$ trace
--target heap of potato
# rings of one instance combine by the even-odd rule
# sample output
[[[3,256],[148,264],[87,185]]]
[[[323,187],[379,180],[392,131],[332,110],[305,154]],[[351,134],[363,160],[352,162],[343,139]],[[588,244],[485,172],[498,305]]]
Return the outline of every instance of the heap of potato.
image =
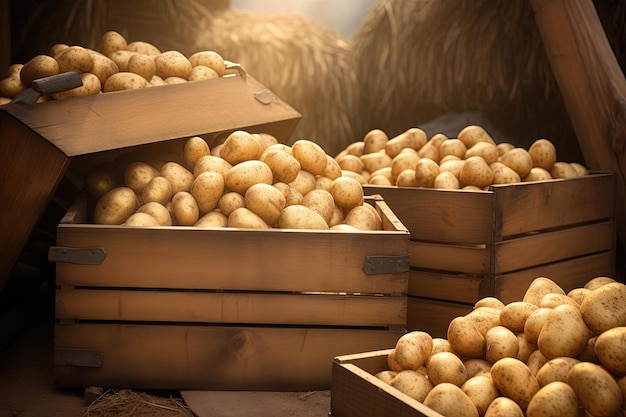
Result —
[[[85,180],[86,191],[94,202],[93,219],[96,224],[139,226],[185,226],[208,227],[316,229],[350,230],[382,230],[382,219],[376,208],[364,201],[364,193],[360,182],[342,175],[339,164],[314,142],[302,139],[294,142],[291,146],[278,143],[275,137],[265,133],[255,134],[239,130],[229,134],[222,143],[210,149],[207,141],[198,136],[185,139],[182,149],[165,148],[156,152],[134,155],[130,159],[101,163],[87,173]]]
[[[594,416],[617,417],[626,415],[626,285],[608,277],[594,277],[583,287],[566,292],[548,277],[538,277],[530,284],[521,300],[505,304],[495,297],[486,297],[478,301],[470,313],[453,319],[449,324],[446,338],[433,338],[427,332],[415,330],[400,337],[387,359],[389,369],[377,373],[377,377],[446,417],[484,416],[489,417],[537,417]]]
[[[77,45],[56,44],[51,47],[49,55],[44,54],[36,56],[24,64],[14,64],[9,67],[7,77],[0,81],[0,105],[8,102],[27,88],[31,87],[33,80],[72,71],[79,73],[83,83],[80,87],[46,96],[42,96],[38,101],[45,101],[51,99],[62,99],[122,90],[142,88],[222,77],[226,71],[226,65],[222,56],[214,51],[199,51],[188,57],[175,50],[161,51],[151,43],[140,41],[128,42],[119,32],[109,31],[102,36],[98,51]]]
[[[582,164],[558,161],[555,146],[547,139],[538,139],[527,150],[508,143],[496,143],[482,127],[475,125],[470,125],[461,130],[456,138],[449,138],[442,134],[437,134],[428,139],[426,133],[418,128],[411,128],[391,139],[380,129],[370,130],[361,141],[352,143],[335,157],[345,174],[354,178],[363,184],[453,189],[483,190],[494,184],[507,184],[525,181],[539,181],[557,178],[572,178],[588,174],[587,170]]]

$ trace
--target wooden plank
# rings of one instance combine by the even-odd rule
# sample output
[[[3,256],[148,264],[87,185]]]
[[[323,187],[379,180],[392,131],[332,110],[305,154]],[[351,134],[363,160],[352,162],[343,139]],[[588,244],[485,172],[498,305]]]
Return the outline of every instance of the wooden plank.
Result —
[[[0,68],[8,68],[13,63],[12,54],[12,44],[10,13],[10,0],[0,0]],[[3,72],[3,77],[6,76]]]
[[[400,187],[364,185],[365,195],[380,194],[398,217],[411,233],[411,240],[445,243],[466,244],[485,244],[491,242],[493,203],[493,193],[489,192]]]
[[[495,277],[495,295],[504,303],[521,300],[530,283],[537,277],[547,277],[555,281],[567,292],[574,288],[581,287],[588,281],[594,277],[603,276],[613,277],[615,272],[615,252],[604,252],[603,253],[580,257],[573,259],[527,269]]]
[[[102,367],[86,367],[55,364],[53,373],[56,385],[60,387],[81,387],[94,386],[145,389],[179,389],[286,391],[304,391],[330,388],[333,357],[354,352],[387,349],[393,346],[404,331],[344,329],[201,326],[132,325],[128,324],[84,324],[68,325],[56,324],[53,347],[58,351],[65,349],[92,349],[102,354]]]
[[[488,275],[490,272],[490,262],[491,249],[485,245],[463,246],[451,244],[441,244],[430,242],[421,242],[412,240],[409,244],[409,252],[410,266],[413,268],[455,272],[470,274]]]
[[[544,232],[519,238],[496,243],[494,249],[495,257],[494,274],[500,274],[550,263],[556,262],[586,255],[615,250],[615,223],[611,221],[558,230],[553,232]]]
[[[438,337],[447,338],[447,331],[450,321],[459,316],[463,316],[472,311],[473,305],[442,301],[432,300],[424,298],[412,297],[407,297],[407,323],[406,330],[411,331],[417,330],[427,332],[433,337]]]
[[[334,360],[332,367],[332,380],[331,413],[332,417],[378,417],[383,416],[406,417],[444,417],[435,411],[426,407],[421,403],[375,377],[376,372],[388,369],[386,359],[389,351],[380,351],[362,355],[362,359],[357,358],[339,357]],[[369,372],[360,367],[368,364]],[[372,367],[373,362],[379,366]]]
[[[412,296],[472,304],[478,299],[491,293],[490,280],[490,276],[486,275],[482,277],[470,276],[463,274],[458,274],[442,272],[425,271],[414,269],[409,270],[409,278],[408,295]]]
[[[62,289],[56,290],[55,301],[55,317],[59,320],[89,320],[205,323],[236,324],[309,325],[404,328],[406,324],[406,297],[356,296],[332,294],[225,293],[221,292],[206,292],[142,291],[71,289]]]
[[[626,78],[612,50],[596,11],[592,0],[569,1],[565,0],[531,0],[537,24],[554,74],[560,89],[586,163],[590,169],[616,173],[616,201],[620,202],[617,207],[617,231],[622,244],[626,243],[626,194]]]

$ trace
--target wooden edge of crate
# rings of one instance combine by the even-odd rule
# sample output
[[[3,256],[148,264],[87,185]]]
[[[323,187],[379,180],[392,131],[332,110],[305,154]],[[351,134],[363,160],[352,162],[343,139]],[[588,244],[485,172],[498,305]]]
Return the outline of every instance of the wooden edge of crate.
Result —
[[[380,371],[386,370],[387,356],[392,349],[383,350],[340,356],[335,358],[333,362],[331,392],[331,416],[336,417],[351,417],[355,416],[366,417],[379,417],[378,411],[383,411],[385,415],[392,415],[396,417],[443,417],[442,415],[379,379],[374,375]],[[358,414],[344,414],[345,408],[349,408]]]
[[[375,207],[379,213],[383,222],[383,229],[386,230],[402,231],[409,235],[409,230],[400,220],[385,201],[381,195],[377,194],[376,195],[364,196],[364,201],[368,201],[369,198],[371,198]]]

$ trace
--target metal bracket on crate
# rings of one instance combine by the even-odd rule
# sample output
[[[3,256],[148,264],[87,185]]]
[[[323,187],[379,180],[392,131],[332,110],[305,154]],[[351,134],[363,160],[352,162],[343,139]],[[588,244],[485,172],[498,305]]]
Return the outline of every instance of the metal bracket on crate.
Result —
[[[94,349],[66,348],[54,348],[54,357],[53,362],[55,366],[66,366],[89,367],[101,367],[103,363],[103,354],[101,351]]]
[[[405,272],[409,271],[409,255],[371,255],[366,257],[362,268],[365,273],[369,275],[396,273]]]
[[[75,248],[56,246],[49,247],[48,260],[51,262],[63,262],[82,265],[99,265],[103,262],[107,255],[105,250],[101,247]]]

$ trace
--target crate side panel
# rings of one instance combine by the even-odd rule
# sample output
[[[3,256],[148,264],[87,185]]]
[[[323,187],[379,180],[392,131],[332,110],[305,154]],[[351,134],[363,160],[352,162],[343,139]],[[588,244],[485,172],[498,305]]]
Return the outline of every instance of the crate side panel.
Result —
[[[485,244],[491,242],[493,203],[493,192],[474,192],[458,190],[448,190],[364,185],[365,195],[380,194],[400,220],[410,231],[412,240],[446,243],[479,244]]]
[[[475,277],[459,274],[453,274],[423,271],[412,268],[409,272],[409,288],[407,295],[412,296],[473,304],[480,298],[490,294],[490,284],[488,278]]]
[[[614,252],[605,252],[597,254],[590,255],[515,272],[495,277],[495,296],[505,303],[521,300],[530,283],[537,277],[546,277],[551,279],[561,286],[566,293],[575,288],[582,287],[591,279],[600,276],[608,276],[613,277],[615,272],[615,259]]]
[[[80,324],[70,325],[56,324],[54,340],[55,354],[73,349],[86,349],[100,352],[103,358],[101,366],[88,367],[56,362],[54,368],[55,385],[63,387],[120,386],[131,388],[153,389],[259,390],[264,391],[292,391],[326,389],[330,388],[333,357],[351,352],[386,349],[393,345],[403,331],[301,328],[180,326],[113,324]]]
[[[485,275],[490,273],[490,250],[488,246],[481,245],[467,246],[463,246],[448,244],[429,243],[412,240],[409,244],[409,250],[410,266],[413,268],[455,272]]]
[[[75,320],[126,321],[244,324],[309,325],[404,328],[406,324],[406,296],[359,296],[316,294],[234,293],[215,292],[134,291],[115,290],[69,289],[61,288],[55,292],[55,316],[57,320]]]
[[[497,208],[497,223],[496,228],[504,237],[517,235],[539,230],[561,227],[586,222],[609,219],[614,217],[614,176],[610,174],[591,174],[587,176],[564,180],[560,179],[542,182],[524,183],[491,187],[496,194]]]
[[[418,330],[427,332],[433,337],[438,337],[447,338],[447,331],[450,321],[459,316],[463,316],[469,313],[473,309],[473,305],[433,300],[415,297],[408,297],[407,302],[407,325],[406,327],[408,331]]]
[[[496,243],[494,247],[495,262],[494,267],[494,273],[498,274],[560,261],[596,253],[614,250],[615,238],[615,224],[611,221],[558,230],[553,232],[544,232]]]

